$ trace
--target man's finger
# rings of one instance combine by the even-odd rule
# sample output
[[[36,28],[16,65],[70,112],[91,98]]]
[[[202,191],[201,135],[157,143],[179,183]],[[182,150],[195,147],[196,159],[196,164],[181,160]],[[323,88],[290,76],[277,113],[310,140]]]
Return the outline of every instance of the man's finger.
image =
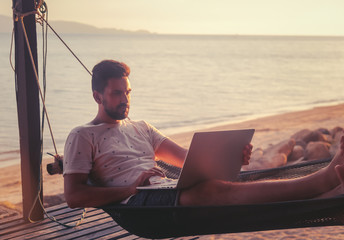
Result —
[[[159,175],[163,177],[165,177],[165,173],[159,168],[155,167],[151,169],[153,171]]]
[[[156,173],[152,171],[146,171],[142,173],[137,180],[137,184],[138,186],[142,186],[149,185],[150,184],[149,179],[151,177],[155,175],[156,175]]]
[[[252,144],[249,144],[244,147],[247,149],[252,150],[253,146]]]

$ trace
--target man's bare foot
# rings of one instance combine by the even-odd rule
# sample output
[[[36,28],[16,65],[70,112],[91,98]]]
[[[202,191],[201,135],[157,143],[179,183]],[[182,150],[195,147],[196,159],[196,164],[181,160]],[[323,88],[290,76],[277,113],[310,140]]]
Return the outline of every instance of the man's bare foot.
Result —
[[[325,178],[327,179],[329,184],[330,184],[329,187],[336,187],[341,184],[342,184],[342,180],[341,176],[343,176],[344,178],[344,171],[340,170],[344,167],[344,135],[341,139],[340,143],[340,147],[337,152],[335,156],[333,158],[331,162],[326,168],[322,169],[325,174]],[[343,173],[342,175],[340,174]]]
[[[338,165],[334,167],[336,168],[335,169],[336,175],[339,181],[340,181],[340,185],[339,185],[333,189],[317,197],[318,198],[326,198],[333,197],[339,195],[344,194],[344,165]]]
[[[343,189],[344,189],[344,165],[339,165],[335,166],[335,168],[336,174],[340,182]]]

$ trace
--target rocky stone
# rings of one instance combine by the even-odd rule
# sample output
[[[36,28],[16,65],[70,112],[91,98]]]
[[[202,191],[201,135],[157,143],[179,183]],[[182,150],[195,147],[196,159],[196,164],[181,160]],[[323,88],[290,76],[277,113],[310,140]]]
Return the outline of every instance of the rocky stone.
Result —
[[[295,139],[295,141],[303,141],[308,144],[310,142],[324,141],[325,143],[327,140],[327,139],[324,134],[320,131],[316,130],[317,131],[311,131],[307,129],[305,129],[298,132],[290,137]]]
[[[333,141],[333,137],[329,134],[330,135],[325,134],[327,135],[323,135],[326,137],[327,141],[327,142],[331,144]]]
[[[301,160],[299,159],[304,158],[305,152],[305,151],[303,147],[299,145],[295,145],[292,152],[291,153],[288,157],[288,162],[296,161],[297,160]]]
[[[301,140],[297,140],[299,141],[295,141],[295,145],[301,146],[304,150],[307,146],[307,143]]]
[[[306,160],[310,160],[323,159],[330,158],[331,156],[329,149],[330,148],[330,144],[323,142],[317,141],[319,142],[310,142],[307,146],[305,150],[305,158]]]
[[[337,131],[334,136],[333,139],[332,143],[330,147],[329,151],[332,157],[335,155],[339,148],[340,144],[340,140],[343,135],[344,135],[344,131],[343,130],[341,131]]]
[[[333,137],[331,138],[335,138],[335,135],[339,132],[343,132],[343,128],[338,126],[334,128],[330,131],[330,135]]]
[[[306,143],[313,142],[319,142],[317,141],[325,142],[327,141],[326,137],[319,131],[313,131],[308,135],[306,136],[304,140]]]
[[[293,139],[289,139],[291,140],[286,140],[279,143],[271,146],[267,148],[267,149],[263,151],[262,149],[257,149],[252,152],[251,157],[250,164],[246,166],[243,167],[243,170],[264,169],[278,167],[286,165],[288,156],[289,156],[293,149],[295,145],[295,140]]]
[[[306,136],[312,132],[312,131],[308,129],[304,129],[302,130],[301,130],[292,135],[291,138],[293,138],[296,142],[303,141],[304,143],[304,140],[303,140],[305,137]]]
[[[320,132],[321,132],[321,133],[326,135],[330,135],[330,131],[328,129],[324,128],[320,128],[316,130]]]

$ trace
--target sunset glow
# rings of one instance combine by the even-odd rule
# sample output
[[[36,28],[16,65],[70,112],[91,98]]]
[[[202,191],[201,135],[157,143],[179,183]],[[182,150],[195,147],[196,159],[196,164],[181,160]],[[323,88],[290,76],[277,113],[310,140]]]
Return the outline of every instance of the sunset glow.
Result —
[[[288,1],[282,0],[219,0],[215,1],[207,0],[146,0],[142,1],[134,0],[105,0],[98,2],[87,0],[82,1],[52,0],[47,0],[49,11],[49,19],[56,20],[75,21],[92,25],[103,28],[114,28],[130,30],[144,29],[152,32],[174,34],[237,34],[270,35],[344,35],[344,1],[338,0],[292,0]],[[10,16],[12,0],[5,0],[0,2],[0,14]]]

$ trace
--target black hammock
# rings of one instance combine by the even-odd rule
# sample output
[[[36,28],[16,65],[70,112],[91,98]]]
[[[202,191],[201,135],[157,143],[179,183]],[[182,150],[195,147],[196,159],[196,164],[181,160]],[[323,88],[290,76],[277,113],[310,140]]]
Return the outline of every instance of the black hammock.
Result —
[[[116,205],[102,207],[118,224],[129,232],[138,236],[148,238],[162,238],[214,234],[244,232],[281,229],[322,226],[342,225],[344,222],[344,195],[330,198],[290,201],[260,204],[220,206],[178,206],[174,207],[158,206],[151,207]],[[329,163],[331,159],[325,159],[284,167],[277,168],[266,170],[241,172],[238,181],[248,181],[268,179],[282,179],[299,177],[316,171]],[[179,175],[180,169],[175,167],[169,166],[162,162],[158,162],[159,166],[165,170],[168,177],[176,179]]]

